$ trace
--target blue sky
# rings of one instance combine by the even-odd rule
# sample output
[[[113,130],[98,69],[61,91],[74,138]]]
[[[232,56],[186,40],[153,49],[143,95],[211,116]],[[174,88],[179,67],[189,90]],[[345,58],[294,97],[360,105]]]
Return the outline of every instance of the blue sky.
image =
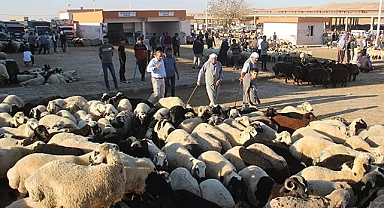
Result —
[[[81,7],[88,8],[92,8],[93,0],[11,0],[6,2],[6,6],[0,6],[0,19],[4,19],[8,17],[21,16],[28,16],[32,19],[40,19],[38,18],[50,19],[51,17],[58,16],[58,11],[60,10],[67,9],[67,5],[69,2],[71,9],[76,9]],[[199,12],[204,10],[205,4],[205,0],[131,0],[132,9],[185,9],[189,12]],[[275,0],[271,1],[261,0],[248,0],[252,5],[253,7],[264,8],[275,8],[293,6],[308,6],[319,5],[331,2],[351,2],[351,0],[326,0],[318,1],[302,0]],[[129,0],[95,0],[95,8],[101,8],[105,10],[129,10]],[[356,0],[360,2],[379,2],[379,0]],[[2,2],[7,0],[0,0],[0,2]]]

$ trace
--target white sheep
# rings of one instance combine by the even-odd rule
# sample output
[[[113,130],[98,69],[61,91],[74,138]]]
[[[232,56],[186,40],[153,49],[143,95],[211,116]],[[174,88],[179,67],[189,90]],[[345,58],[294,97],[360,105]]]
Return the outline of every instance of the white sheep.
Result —
[[[89,105],[88,109],[85,109],[86,112],[90,114],[97,120],[103,117],[104,114],[106,109],[105,108],[105,104],[103,102],[99,101],[92,101],[88,102],[88,106]]]
[[[143,122],[146,117],[146,116],[150,109],[150,106],[146,105],[148,104],[143,103],[139,103],[134,110],[134,113],[137,118],[141,121],[142,124]]]
[[[173,190],[186,190],[198,196],[201,196],[199,185],[196,179],[192,177],[191,173],[186,168],[182,167],[178,167],[171,172],[169,178],[170,176],[170,183]]]
[[[23,82],[34,78],[36,77],[36,75],[24,74],[17,74],[17,79],[19,82]]]
[[[124,98],[122,99],[121,99],[117,105],[117,109],[120,113],[120,111],[124,111],[124,110],[132,112],[133,111],[132,106],[132,105],[128,99]]]
[[[0,138],[0,148],[9,147],[23,146],[23,140],[16,139],[9,137],[3,137],[5,138]],[[12,136],[11,134],[10,136]]]
[[[23,100],[19,97],[16,95],[11,94],[11,95],[6,96],[2,103],[5,103],[10,105],[11,106],[15,105],[15,106],[19,107],[19,108],[24,106],[25,104]]]
[[[29,197],[25,198],[23,198],[13,202],[5,208],[32,208],[30,207],[37,208],[44,208],[44,207],[40,202],[36,202],[34,201]]]
[[[67,83],[64,76],[60,74],[54,74],[50,75],[46,81],[46,84],[58,84]]]
[[[4,112],[9,113],[11,109],[11,106],[8,104],[4,103],[0,103],[0,112]]]
[[[182,129],[188,132],[188,133],[192,133],[192,132],[196,126],[204,122],[205,121],[201,118],[199,117],[195,117],[193,118],[185,119],[179,126],[179,127],[177,128]]]
[[[193,131],[192,133],[198,132],[199,133],[205,133],[209,135],[213,138],[220,142],[222,147],[222,151],[225,152],[232,148],[232,146],[228,140],[225,134],[216,128],[209,124],[205,123],[200,123],[202,124],[197,125]]]
[[[279,133],[264,123],[260,121],[256,121],[252,122],[252,125],[256,124],[261,126],[262,130],[261,132],[258,132],[258,138],[261,140],[274,141],[286,143],[287,145],[291,145],[293,142],[291,138],[291,136],[289,132],[285,131]]]
[[[328,137],[323,134],[322,134],[307,126],[305,127],[300,128],[296,130],[295,130],[291,136],[292,143],[294,143],[300,139],[304,137],[312,137],[321,138],[333,142],[333,140],[332,139]]]
[[[366,129],[362,130],[359,134],[359,136],[360,136],[372,147],[384,146],[384,126],[382,125],[373,125],[371,126],[370,126]]]
[[[206,170],[206,165],[201,159],[197,159],[192,156],[189,152],[182,144],[173,142],[171,143],[167,143],[162,149],[162,151],[167,155],[168,163],[169,161],[169,166],[171,169],[175,169],[178,167],[183,167],[190,171],[191,175],[198,179],[200,179],[205,178]]]
[[[65,103],[64,108],[73,114],[79,110],[84,110],[89,108],[88,102],[84,97],[80,96],[71,96],[64,99],[63,100]]]
[[[78,129],[78,126],[76,125],[76,121],[74,121],[65,117],[57,116],[59,115],[50,114],[43,117],[39,120],[39,125],[43,125],[50,129],[52,129],[56,127],[59,127],[68,129],[72,130],[73,129]],[[77,119],[72,118],[75,120]]]
[[[145,139],[146,142],[147,140],[148,145],[148,149],[150,157],[152,161],[156,167],[164,167],[168,166],[168,160],[166,154],[157,147],[152,140],[149,139]],[[132,140],[131,144],[133,142]]]
[[[84,166],[58,160],[47,163],[26,179],[25,186],[32,200],[39,201],[46,207],[54,207],[58,206],[78,208],[83,207],[109,207],[121,200],[124,195],[126,176],[120,155],[115,149],[99,145],[91,155],[90,160],[97,165],[93,166]]]
[[[188,149],[187,147],[190,145],[197,145],[199,144],[196,139],[192,137],[189,133],[184,130],[180,129],[176,129],[170,133],[165,141],[165,143],[179,142],[177,143],[179,143]]]
[[[37,120],[35,119],[28,119],[28,121],[24,124],[23,124],[16,128],[8,127],[4,127],[0,128],[0,134],[7,133],[11,134],[17,137],[28,138],[32,137],[34,134],[34,129],[39,125]]]
[[[42,75],[38,74],[37,74],[36,78],[31,79],[23,82],[20,82],[20,85],[23,86],[37,86],[42,85],[44,84],[46,80],[45,79]]]
[[[55,114],[64,118],[71,119],[69,120],[73,121],[74,124],[78,124],[76,123],[78,122],[74,116],[75,115],[73,115],[67,110],[61,110]]]
[[[26,156],[18,161],[13,167],[9,169],[7,173],[7,177],[9,181],[9,186],[13,189],[18,190],[21,195],[26,195],[27,191],[25,187],[25,180],[37,170],[41,167],[47,163],[52,161],[57,160],[65,161],[80,165],[86,166],[90,164],[89,160],[90,154],[86,154],[81,156],[57,155],[53,155],[40,153],[35,153]]]
[[[284,171],[286,172],[288,168],[288,165],[285,159],[281,156],[276,153],[271,149],[267,146],[263,144],[255,143],[248,146],[247,149],[251,150],[255,150],[259,152],[262,152],[266,160],[268,160],[271,165],[279,171],[283,173],[284,175]]]
[[[246,126],[245,126],[239,122],[232,118],[227,118],[229,119],[226,119],[222,122],[225,123],[233,127],[234,128],[238,129],[238,130],[242,131],[246,129]]]
[[[126,179],[124,185],[125,189],[125,193],[134,193],[140,195],[142,195],[145,191],[145,181],[147,177],[151,172],[155,171],[155,165],[147,158],[136,158],[126,154],[122,153],[120,153],[121,160],[124,167],[124,170],[126,175]],[[97,151],[97,148],[94,150]]]
[[[331,141],[324,139],[321,138],[308,136],[300,139],[293,143],[289,148],[290,153],[298,160],[307,163],[311,163],[310,159],[314,159],[317,158],[324,149],[335,144]]]
[[[25,123],[27,120],[27,119],[23,112],[19,111],[20,112],[16,112],[12,119],[12,124],[14,127],[18,127]]]
[[[49,144],[56,144],[68,147],[74,147],[82,149],[87,153],[92,151],[96,148],[97,144],[97,143],[90,142],[89,143],[88,138],[78,135],[72,134],[74,133],[70,133],[62,132],[64,133],[59,133],[54,135],[50,140],[48,143]]]
[[[49,114],[54,114],[61,110],[65,108],[66,103],[63,99],[57,98],[59,99],[52,100],[48,102],[47,108],[47,112],[51,113]]]
[[[7,70],[6,66],[2,64],[0,64],[0,80],[4,83],[9,83],[9,79],[10,77]]]
[[[359,151],[371,152],[372,148],[371,147],[362,137],[358,136],[352,136],[348,138],[344,144],[346,146]]]
[[[157,120],[158,121],[165,119],[168,119],[169,117],[169,109],[167,108],[163,108],[165,107],[161,108],[158,110],[156,112],[153,116],[153,118]]]
[[[251,126],[247,127],[244,131],[241,131],[237,129],[232,127],[229,125],[225,123],[221,123],[221,124],[215,126],[215,128],[219,130],[224,133],[231,145],[234,146],[242,145],[248,140],[252,138],[250,137],[254,137],[257,135],[257,131]]]
[[[164,107],[168,109],[170,109],[175,106],[182,106],[184,109],[186,106],[185,104],[180,98],[176,97],[164,97],[166,98],[162,98],[154,105],[160,107]]]
[[[327,122],[319,121],[313,121],[309,123],[308,127],[309,127],[331,138],[335,143],[342,144],[351,136],[357,135],[359,129],[367,127],[365,121],[360,118],[356,118],[358,119],[354,119],[348,127],[344,125],[342,126],[331,124]]]
[[[25,156],[32,153],[33,148],[38,144],[39,144],[43,143],[39,141],[33,144],[23,147],[8,147],[0,148],[0,178],[2,178],[6,177],[7,171],[16,164],[16,162]]]
[[[230,149],[222,155],[230,162],[231,162],[238,172],[242,170],[247,167],[241,158],[239,152],[240,148],[246,148],[242,146],[236,146]]]
[[[196,140],[200,145],[203,150],[204,151],[208,151],[212,150],[214,151],[221,152],[222,148],[221,143],[212,137],[208,134],[203,132],[193,132],[191,135],[192,137],[196,139]]]
[[[223,156],[219,153],[214,151],[208,151],[203,153],[197,158],[202,161],[206,164],[206,173],[205,173],[207,178],[211,178],[224,181],[223,182],[224,186],[228,188],[230,185],[230,181],[234,178],[238,179],[239,181],[243,179],[237,174],[237,170],[236,169],[231,162],[230,162]]]
[[[0,127],[11,127],[13,123],[13,117],[8,113],[4,112],[0,112]]]
[[[207,200],[217,204],[221,207],[226,208],[232,208],[236,205],[235,204],[234,200],[230,193],[221,182],[216,179],[208,179],[202,182],[199,185],[201,193],[201,197]]]
[[[348,191],[344,189],[337,189],[330,194],[324,197],[312,197],[308,199],[304,199],[299,197],[288,196],[282,197],[278,197],[270,201],[265,207],[266,208],[270,208],[293,207],[314,207],[341,208],[345,208],[347,207],[349,203],[350,195]]]
[[[352,169],[343,170],[339,171],[334,171],[327,168],[316,166],[311,166],[304,169],[295,175],[301,176],[307,180],[317,180],[340,181],[344,181],[357,182],[361,180],[364,175],[367,171],[365,167],[370,165],[373,160],[372,156],[366,153],[361,153],[355,158]]]
[[[118,113],[117,109],[111,104],[105,104],[105,111],[103,115],[106,118],[110,119],[110,120],[115,118]]]
[[[155,125],[153,129],[154,132],[156,133],[159,140],[166,141],[168,137],[175,129],[175,127],[167,120],[159,120]],[[146,137],[148,138],[152,138],[152,132],[148,131]]]
[[[111,121],[106,118],[101,118],[97,120],[97,122],[102,131],[102,133],[103,135],[112,134],[116,133],[116,129],[112,126]]]
[[[280,111],[277,112],[281,114],[284,113],[294,113],[303,114],[311,112],[313,112],[313,108],[310,104],[309,102],[303,102],[302,104],[297,106],[297,107],[290,106],[286,106]]]

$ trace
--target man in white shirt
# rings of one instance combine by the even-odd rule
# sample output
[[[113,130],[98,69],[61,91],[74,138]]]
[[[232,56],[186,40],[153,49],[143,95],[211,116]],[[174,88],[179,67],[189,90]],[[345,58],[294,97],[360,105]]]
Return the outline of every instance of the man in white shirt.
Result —
[[[151,80],[153,88],[153,92],[148,101],[154,104],[160,99],[164,97],[165,91],[165,81],[166,73],[164,64],[163,59],[163,55],[162,51],[158,50],[155,54],[155,58],[152,59],[149,63],[147,67],[147,72],[151,72]]]
[[[29,51],[28,49],[24,51],[23,54],[23,56],[24,54],[23,59],[25,66],[35,66],[34,59],[34,58],[30,50]]]

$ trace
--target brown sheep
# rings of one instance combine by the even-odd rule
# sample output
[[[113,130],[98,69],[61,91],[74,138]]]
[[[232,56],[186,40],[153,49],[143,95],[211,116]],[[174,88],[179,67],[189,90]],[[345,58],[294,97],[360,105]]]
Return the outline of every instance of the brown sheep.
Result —
[[[317,117],[312,113],[307,113],[303,115],[301,119],[286,117],[288,116],[279,115],[272,117],[272,120],[279,126],[278,131],[279,132],[283,131],[287,131],[291,133],[291,134],[296,130],[303,127],[307,126],[309,123],[309,122],[317,120]]]

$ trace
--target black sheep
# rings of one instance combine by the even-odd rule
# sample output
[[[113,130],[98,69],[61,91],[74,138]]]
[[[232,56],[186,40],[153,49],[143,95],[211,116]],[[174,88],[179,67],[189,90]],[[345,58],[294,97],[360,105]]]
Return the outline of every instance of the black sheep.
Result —
[[[275,78],[278,78],[279,73],[281,73],[285,75],[285,81],[287,84],[287,82],[290,76],[291,78],[294,71],[294,70],[298,64],[297,62],[286,63],[284,62],[277,62],[272,68],[275,74]]]
[[[187,111],[186,111],[184,107],[180,106],[174,106],[169,110],[170,122],[176,127],[178,127],[185,119],[185,115]]]
[[[315,86],[316,83],[322,83],[324,88],[327,88],[327,83],[330,81],[331,77],[331,71],[327,69],[319,68],[314,68],[308,72],[308,76],[311,82],[312,86]]]
[[[62,146],[55,144],[39,144],[33,149],[32,153],[42,153],[56,155],[71,155],[78,156],[83,155],[85,154],[84,150],[80,149],[81,148],[68,147]]]

